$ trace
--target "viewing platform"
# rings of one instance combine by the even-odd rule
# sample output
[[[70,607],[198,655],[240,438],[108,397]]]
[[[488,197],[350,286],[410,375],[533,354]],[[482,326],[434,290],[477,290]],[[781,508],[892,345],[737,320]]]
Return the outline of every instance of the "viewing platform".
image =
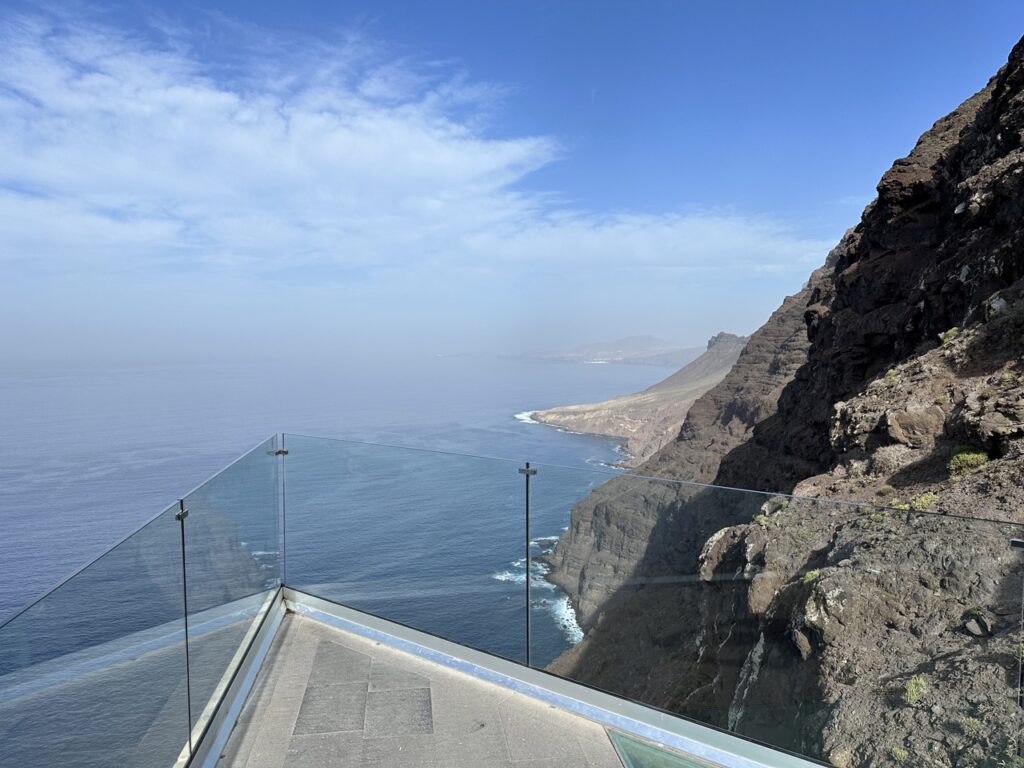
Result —
[[[831,632],[848,639],[852,685],[858,653],[893,653],[885,674],[869,682],[877,698],[864,702],[863,715],[892,710],[894,727],[921,717],[946,717],[952,745],[980,755],[996,734],[1004,756],[1018,742],[1021,693],[1021,569],[1018,524],[855,503],[769,494],[618,473],[289,435],[271,437],[0,626],[0,767],[19,768],[127,766],[257,768],[432,766],[451,768],[796,768],[826,763],[813,743],[797,754],[788,724],[812,720],[834,702],[771,691],[770,701],[750,694],[759,674],[805,674]],[[849,538],[840,560],[797,562],[788,576],[751,564],[751,543],[738,545],[723,533],[708,539],[697,572],[633,571],[614,586],[620,594],[677,606],[669,621],[697,623],[689,607],[741,585],[743,600],[712,619],[729,630],[713,640],[720,650],[737,631],[749,637],[752,649],[686,680],[665,679],[657,664],[678,650],[671,636],[651,637],[649,623],[611,627],[599,616],[589,630],[648,635],[651,656],[589,656],[545,571],[571,511],[595,498],[605,511],[618,504],[628,516],[641,503],[688,511],[687,525],[704,513],[765,527],[785,514],[831,527]],[[850,606],[875,605],[879,590],[905,590],[909,585],[956,623],[858,640]],[[803,605],[800,625],[758,615],[750,606],[765,579]],[[917,552],[940,555],[968,543],[974,564],[936,580],[912,564]],[[722,684],[732,679],[727,705],[681,716],[660,707]],[[960,604],[980,575],[1001,589],[986,611]],[[773,657],[763,649],[770,631],[782,640]],[[988,719],[962,717],[952,708],[961,704]],[[829,586],[839,576],[863,594]],[[806,538],[809,530],[791,525],[780,532]],[[701,672],[699,654],[678,668]],[[700,642],[713,635],[718,624],[701,629]],[[908,553],[902,563],[886,547]]]

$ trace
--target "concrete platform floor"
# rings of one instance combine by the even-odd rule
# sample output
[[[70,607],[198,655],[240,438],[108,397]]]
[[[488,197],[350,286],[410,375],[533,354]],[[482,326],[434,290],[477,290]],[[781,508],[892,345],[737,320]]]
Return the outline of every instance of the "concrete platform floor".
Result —
[[[293,614],[287,614],[218,764],[224,768],[321,768],[389,768],[393,766],[433,766],[455,768],[623,768],[605,730],[600,725],[522,695],[366,639]]]

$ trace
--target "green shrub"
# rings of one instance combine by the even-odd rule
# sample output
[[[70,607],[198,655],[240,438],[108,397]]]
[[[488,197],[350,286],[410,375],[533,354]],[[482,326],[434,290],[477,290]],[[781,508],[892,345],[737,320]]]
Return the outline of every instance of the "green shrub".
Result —
[[[886,371],[884,378],[886,384],[891,387],[895,387],[898,382],[898,375],[895,369],[891,368]]]
[[[958,327],[954,326],[944,332],[939,334],[939,336],[942,346],[947,346],[955,340],[960,334],[962,330]]]
[[[803,575],[802,579],[802,583],[806,585],[811,585],[818,581],[821,575],[820,570],[815,569],[815,570],[808,571]]]
[[[927,683],[923,676],[918,675],[910,679],[906,684],[904,691],[904,700],[908,705],[913,706],[919,702],[927,689]]]
[[[753,518],[753,522],[760,526],[767,527],[769,520],[768,514],[759,514]]]
[[[947,465],[950,476],[954,478],[960,478],[974,470],[986,466],[989,460],[988,455],[983,451],[965,446],[959,446],[954,451]]]
[[[979,718],[966,716],[960,719],[959,725],[962,732],[969,737],[977,737],[981,731],[983,723]]]
[[[916,511],[924,511],[930,508],[938,501],[939,497],[935,492],[925,492],[913,498],[910,502],[910,507]]]
[[[899,747],[892,747],[890,751],[891,758],[900,763],[906,762],[909,758],[909,753],[905,748]]]

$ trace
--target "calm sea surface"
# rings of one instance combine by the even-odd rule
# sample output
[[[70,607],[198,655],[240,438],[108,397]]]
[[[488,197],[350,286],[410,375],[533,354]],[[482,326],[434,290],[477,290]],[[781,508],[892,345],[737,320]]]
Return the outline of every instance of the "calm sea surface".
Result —
[[[544,472],[536,479],[533,534],[537,554],[568,524],[571,503],[607,478],[595,472],[618,457],[611,440],[564,433],[514,418],[517,413],[555,405],[598,400],[647,387],[671,371],[655,367],[536,362],[482,357],[445,357],[380,364],[325,366],[188,366],[0,373],[0,622],[270,434],[287,432],[569,466]],[[516,464],[306,440],[286,459],[296,532],[288,581],[336,599],[509,656],[518,656],[515,623],[522,620],[523,547]],[[542,663],[568,647],[578,633],[563,597],[534,573],[534,657]]]

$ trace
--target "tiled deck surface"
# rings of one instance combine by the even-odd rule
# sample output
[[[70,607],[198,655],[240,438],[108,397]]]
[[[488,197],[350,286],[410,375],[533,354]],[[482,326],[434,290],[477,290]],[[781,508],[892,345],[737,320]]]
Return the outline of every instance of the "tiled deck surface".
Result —
[[[275,768],[429,766],[463,768],[623,768],[602,726],[516,693],[295,614],[287,614],[218,765],[224,768]]]

